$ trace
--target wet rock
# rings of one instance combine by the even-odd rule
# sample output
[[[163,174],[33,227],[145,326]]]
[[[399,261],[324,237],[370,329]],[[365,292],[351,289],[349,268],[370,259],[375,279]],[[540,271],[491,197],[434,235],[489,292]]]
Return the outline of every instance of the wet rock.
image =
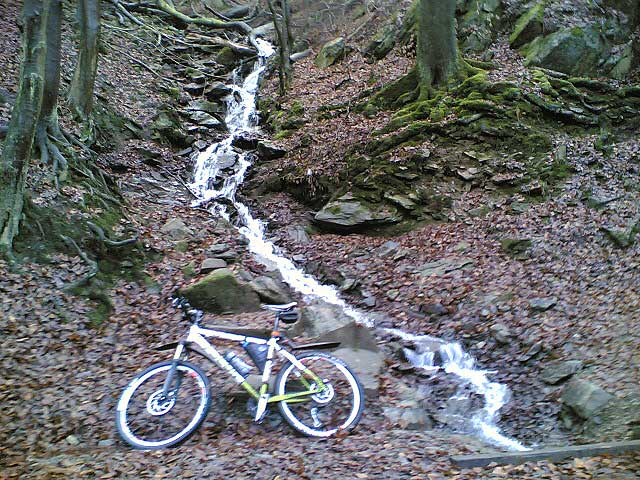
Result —
[[[402,218],[395,208],[382,205],[370,205],[352,197],[351,195],[346,195],[334,201],[328,203],[316,214],[314,218],[317,223],[325,228],[340,232],[351,232],[371,227],[395,223],[399,222]]]
[[[189,116],[190,120],[198,124],[198,125],[216,129],[225,129],[225,124],[213,116],[205,112],[200,111],[196,111]]]
[[[210,274],[203,279],[184,289],[182,293],[194,307],[213,313],[239,313],[256,311],[260,310],[260,301],[258,296],[252,288],[247,284],[239,282],[232,271],[228,269],[219,269]]]
[[[250,287],[257,293],[261,300],[267,303],[280,304],[291,302],[291,296],[286,285],[281,282],[279,282],[268,276],[260,276],[250,282]]]
[[[210,102],[205,100],[191,100],[185,109],[187,113],[198,112],[203,112],[215,116],[224,114],[225,110],[220,104],[214,102]]]
[[[257,148],[258,153],[263,159],[268,160],[272,160],[284,157],[286,155],[287,151],[283,148],[272,142],[264,140],[258,142]]]
[[[202,263],[200,267],[200,273],[208,273],[215,270],[227,267],[227,263],[225,260],[217,258],[206,258]]]
[[[472,260],[463,258],[446,258],[427,263],[418,268],[419,275],[423,277],[436,276],[442,276],[452,271],[465,269],[466,270],[473,268],[474,263]]]
[[[230,94],[232,90],[228,86],[221,82],[217,81],[212,83],[207,86],[204,92],[208,99],[213,100],[211,99],[217,100]]]
[[[597,385],[588,381],[574,378],[565,387],[562,394],[562,403],[580,417],[584,419],[588,419],[605,406],[613,397],[603,389]]]
[[[253,150],[258,147],[259,139],[252,135],[248,133],[243,133],[233,138],[232,145],[238,148],[245,150]]]
[[[353,290],[360,284],[359,280],[351,278],[345,278],[345,279],[339,287],[340,291],[344,292],[348,292]]]
[[[530,308],[535,311],[543,312],[548,310],[556,305],[558,301],[557,297],[540,297],[529,300],[529,304]]]
[[[225,169],[233,167],[237,163],[238,155],[232,152],[230,152],[218,156],[217,166],[221,169]]]
[[[323,45],[314,62],[317,67],[322,68],[326,68],[336,63],[344,57],[346,53],[346,46],[344,38],[339,37]]]
[[[174,240],[181,240],[188,239],[193,237],[193,231],[187,227],[182,219],[178,218],[174,218],[166,222],[161,228],[161,232],[165,234]]]
[[[555,385],[569,378],[582,369],[582,362],[578,360],[571,360],[567,361],[550,364],[545,367],[540,376],[541,380],[546,383],[551,385]]]
[[[234,250],[228,250],[226,251],[215,255],[216,258],[225,260],[230,263],[233,263],[238,258],[238,254],[239,253]]]
[[[334,352],[336,356],[346,361],[359,377],[368,395],[377,395],[379,381],[377,377],[384,362],[384,356],[378,347],[377,342],[368,328],[356,323],[353,318],[345,314],[341,307],[320,301],[301,308],[301,319],[290,328],[290,336],[303,336],[313,342],[336,341],[341,342],[340,348]]]

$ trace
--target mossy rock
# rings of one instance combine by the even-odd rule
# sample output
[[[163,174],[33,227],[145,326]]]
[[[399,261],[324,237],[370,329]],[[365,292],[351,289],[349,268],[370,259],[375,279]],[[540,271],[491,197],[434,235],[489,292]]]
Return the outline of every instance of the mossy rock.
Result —
[[[397,223],[401,221],[402,217],[396,208],[383,204],[372,204],[348,194],[326,204],[316,215],[314,219],[317,224],[326,229],[340,233],[346,233],[364,230],[368,228]]]
[[[314,64],[320,68],[326,68],[341,61],[346,54],[346,44],[343,37],[339,37],[326,43],[316,57]]]
[[[576,27],[561,30],[544,37],[539,37],[523,48],[522,52],[525,56],[525,66],[539,66],[572,75],[597,76],[599,64],[608,54],[610,49],[605,39],[597,28],[593,27],[580,28]]]
[[[184,289],[182,293],[194,307],[212,313],[238,313],[258,311],[260,307],[260,300],[254,290],[247,284],[239,282],[232,271],[228,269],[220,269],[215,271],[196,283]]]
[[[547,0],[539,2],[521,16],[516,23],[515,28],[509,39],[510,45],[514,48],[518,48],[532,41],[543,33],[543,28],[544,14]]]
[[[389,24],[384,27],[376,34],[372,40],[366,47],[364,51],[364,56],[370,61],[377,61],[382,59],[393,49],[396,44],[397,29],[395,24]]]

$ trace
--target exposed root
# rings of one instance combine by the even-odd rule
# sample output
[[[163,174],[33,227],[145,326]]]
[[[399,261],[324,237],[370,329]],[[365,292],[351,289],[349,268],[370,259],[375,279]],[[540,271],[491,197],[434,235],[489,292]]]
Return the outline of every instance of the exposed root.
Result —
[[[108,247],[120,247],[135,244],[139,238],[138,233],[133,237],[123,240],[119,241],[115,241],[108,238],[102,228],[92,222],[87,222],[87,225],[91,231],[95,233],[97,237],[102,243]]]
[[[90,271],[83,277],[64,288],[69,291],[72,291],[85,286],[99,273],[99,268],[98,263],[90,258],[78,245],[74,239],[64,235],[60,235],[61,239],[70,247],[75,249],[83,261],[90,267]]]

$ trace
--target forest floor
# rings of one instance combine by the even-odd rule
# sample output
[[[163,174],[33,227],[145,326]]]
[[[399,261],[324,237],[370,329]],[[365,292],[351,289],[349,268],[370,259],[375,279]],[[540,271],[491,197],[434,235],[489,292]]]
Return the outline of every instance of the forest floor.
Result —
[[[127,203],[126,216],[139,227],[141,242],[151,257],[140,277],[121,280],[108,292],[115,305],[109,321],[97,326],[88,316],[94,305],[63,290],[89,269],[75,253],[58,253],[47,263],[25,262],[16,273],[0,262],[0,364],[4,373],[0,378],[0,479],[109,478],[254,478],[261,479],[346,478],[486,479],[497,478],[637,478],[640,471],[640,456],[601,457],[556,463],[534,462],[519,466],[461,470],[450,464],[449,455],[488,450],[480,440],[441,431],[405,431],[387,422],[380,407],[397,403],[391,388],[370,401],[360,426],[348,437],[325,441],[296,437],[273,412],[262,425],[253,425],[241,399],[230,399],[230,413],[220,426],[207,420],[193,438],[180,447],[158,452],[134,452],[115,433],[114,411],[119,392],[137,370],[166,357],[151,350],[152,346],[175,340],[186,328],[167,301],[174,288],[187,284],[211,244],[228,243],[241,254],[232,268],[258,272],[263,268],[250,258],[235,230],[202,211],[188,208],[190,198],[177,177],[187,166],[167,149],[154,143],[131,140],[97,160],[108,169],[116,161],[129,167],[116,174]],[[512,387],[515,397],[502,414],[505,432],[531,444],[558,435],[555,419],[558,409],[557,390],[545,392],[536,377],[543,359],[579,358],[587,364],[589,378],[622,396],[638,386],[638,245],[623,251],[614,249],[599,232],[600,225],[623,226],[637,215],[638,194],[624,189],[625,157],[639,150],[634,139],[620,142],[611,158],[598,157],[599,172],[585,165],[593,159],[592,138],[569,139],[577,172],[551,199],[531,205],[522,213],[512,211],[513,202],[473,189],[454,205],[460,219],[446,224],[427,225],[395,239],[407,254],[397,261],[372,254],[388,237],[313,235],[308,243],[298,245],[276,226],[306,223],[309,210],[282,193],[254,203],[288,253],[353,274],[378,299],[374,311],[385,314],[390,326],[464,341],[483,367],[499,370],[494,378]],[[140,59],[160,70],[160,60],[150,57],[147,46],[113,30],[108,34],[119,43],[101,57],[99,92],[131,118],[146,125],[159,103],[156,77],[130,58]],[[18,0],[0,5],[0,30],[5,48],[0,54],[0,87],[15,93],[18,74],[19,34],[17,26]],[[409,268],[441,257],[462,256],[473,259],[474,269],[464,275],[456,271],[438,279],[417,279]],[[515,261],[500,252],[498,239],[503,236],[529,237],[534,241],[528,257]],[[181,218],[194,233],[185,253],[160,230],[172,218]],[[307,60],[296,67],[299,80],[322,75],[326,85],[337,84],[343,77],[342,66],[320,74]],[[485,331],[496,320],[506,324],[515,338],[507,346],[496,346]],[[604,197],[625,196],[599,210],[587,207],[580,194],[588,187]],[[558,297],[556,306],[543,314],[532,314],[527,303],[532,297]],[[144,164],[138,152],[141,147],[151,147],[162,155],[163,169]],[[270,317],[257,314],[220,320],[265,327]],[[436,320],[423,317],[417,305],[441,304],[446,310]],[[319,89],[304,97],[305,85],[296,82],[290,98],[325,98]],[[417,382],[411,374],[384,373],[384,382]],[[484,204],[491,207],[485,218],[470,218],[463,213]],[[36,192],[52,191],[43,179]],[[387,293],[395,287],[401,293],[392,300]],[[66,44],[65,57],[72,58],[72,45]],[[58,193],[73,197],[72,187]]]

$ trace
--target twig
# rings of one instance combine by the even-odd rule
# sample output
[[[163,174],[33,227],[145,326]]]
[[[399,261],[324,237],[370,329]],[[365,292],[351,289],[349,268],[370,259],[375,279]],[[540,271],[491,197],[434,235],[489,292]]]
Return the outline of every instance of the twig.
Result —
[[[195,198],[199,198],[184,181],[182,178],[177,175],[176,175],[165,168],[161,168],[162,171],[166,174],[172,177],[180,182],[190,195],[191,195]]]

